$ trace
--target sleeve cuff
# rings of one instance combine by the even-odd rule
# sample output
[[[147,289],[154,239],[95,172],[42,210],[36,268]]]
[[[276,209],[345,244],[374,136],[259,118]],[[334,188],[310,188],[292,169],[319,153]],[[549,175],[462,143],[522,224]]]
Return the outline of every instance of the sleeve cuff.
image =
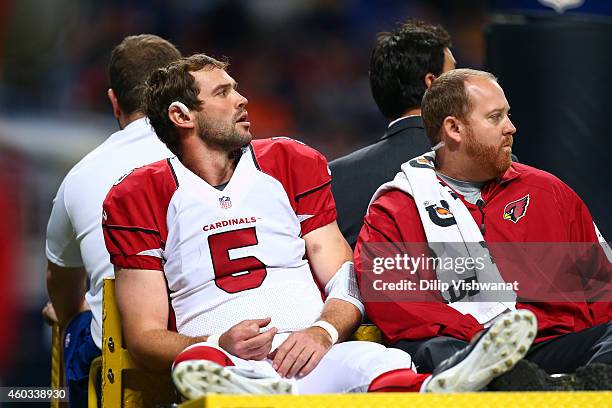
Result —
[[[332,207],[320,213],[313,217],[306,220],[301,223],[301,229],[302,237],[308,233],[326,225],[327,225],[336,220],[336,210]]]

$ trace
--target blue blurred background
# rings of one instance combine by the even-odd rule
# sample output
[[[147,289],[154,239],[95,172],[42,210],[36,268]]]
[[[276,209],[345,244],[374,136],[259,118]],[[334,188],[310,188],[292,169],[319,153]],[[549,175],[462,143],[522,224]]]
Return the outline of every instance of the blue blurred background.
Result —
[[[155,33],[175,43],[185,56],[197,52],[231,59],[230,72],[247,98],[253,133],[257,138],[286,134],[319,149],[330,161],[380,138],[387,124],[371,98],[368,81],[369,54],[377,32],[391,30],[409,16],[444,25],[453,37],[453,52],[460,67],[491,68],[505,88],[518,130],[515,143],[521,161],[556,173],[576,190],[589,205],[604,235],[612,234],[610,211],[610,133],[606,122],[612,115],[609,74],[612,2],[572,0],[563,14],[549,6],[562,0],[489,1],[483,0],[432,1],[358,0],[204,0],[108,0],[0,0],[0,386],[40,386],[49,384],[50,356],[50,331],[39,315],[46,301],[44,239],[46,225],[55,193],[67,170],[117,128],[107,98],[107,65],[112,48],[128,34]],[[542,94],[563,97],[563,83],[574,81],[577,87],[569,89],[570,97],[580,93],[581,83],[590,81],[599,92],[587,94],[588,104],[575,99],[576,106],[596,113],[592,117],[572,122],[579,130],[574,137],[560,136],[559,130],[533,125],[546,119],[539,114],[529,119],[530,112],[547,112],[549,98],[536,98],[538,86],[552,79],[558,81]],[[586,39],[580,59],[570,58],[581,68],[584,57],[601,72],[593,84],[593,73],[584,76],[569,69],[561,54],[569,47],[554,38],[562,38],[566,25],[603,33]],[[542,26],[557,53],[532,52],[536,60],[514,57],[523,49]],[[513,35],[487,28],[491,23],[537,27],[507,47]],[[551,124],[568,112],[552,112]],[[560,132],[575,133],[564,125]],[[608,47],[597,48],[598,40]]]

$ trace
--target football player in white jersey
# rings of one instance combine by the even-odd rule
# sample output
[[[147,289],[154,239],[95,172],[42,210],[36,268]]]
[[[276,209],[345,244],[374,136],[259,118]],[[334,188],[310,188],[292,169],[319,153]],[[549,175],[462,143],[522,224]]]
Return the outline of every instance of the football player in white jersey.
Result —
[[[227,64],[199,53],[156,71],[148,80],[144,108],[156,132],[176,157],[141,167],[117,183],[109,193],[103,205],[103,227],[106,245],[116,269],[116,293],[127,347],[139,365],[152,369],[167,370],[173,365],[173,377],[179,390],[189,398],[210,392],[235,393],[321,393],[393,390],[478,390],[521,358],[535,331],[535,321],[528,311],[506,316],[481,337],[482,341],[450,362],[432,377],[416,374],[409,354],[368,342],[342,342],[348,338],[362,319],[363,309],[352,266],[352,252],[337,227],[335,206],[330,189],[331,177],[324,156],[303,144],[287,138],[252,141],[245,99],[237,90],[236,81],[226,72]],[[479,343],[491,341],[503,329],[512,341],[494,342],[494,352],[485,353]]]
[[[142,106],[144,83],[152,71],[182,57],[174,45],[156,35],[144,34],[126,37],[112,52],[109,67],[110,88],[108,96],[120,129],[113,134],[72,168],[63,181],[55,198],[47,229],[46,244],[46,255],[48,259],[47,286],[50,302],[42,314],[50,320],[58,320],[64,331],[63,352],[71,406],[85,406],[87,402],[88,379],[90,362],[101,353],[102,323],[102,286],[104,277],[113,276],[113,268],[105,248],[100,216],[102,203],[109,190],[119,177],[135,168],[173,155],[159,140],[145,117]]]

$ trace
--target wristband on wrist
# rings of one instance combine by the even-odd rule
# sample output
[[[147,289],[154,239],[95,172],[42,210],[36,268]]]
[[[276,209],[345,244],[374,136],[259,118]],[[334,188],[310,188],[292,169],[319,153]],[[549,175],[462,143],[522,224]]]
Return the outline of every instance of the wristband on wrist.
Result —
[[[219,341],[221,334],[215,334],[208,336],[208,337],[206,341],[207,342],[219,347]]]
[[[325,321],[321,320],[319,320],[312,324],[312,327],[319,327],[324,330],[328,333],[331,339],[332,345],[337,343],[339,336],[337,329],[331,324]]]

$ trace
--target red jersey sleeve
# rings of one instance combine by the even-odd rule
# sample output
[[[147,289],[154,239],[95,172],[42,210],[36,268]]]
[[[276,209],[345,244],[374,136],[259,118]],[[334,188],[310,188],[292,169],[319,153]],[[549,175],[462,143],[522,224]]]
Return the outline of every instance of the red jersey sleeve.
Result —
[[[110,255],[111,263],[117,267],[132,269],[146,269],[163,270],[163,253],[167,236],[166,214],[171,199],[178,186],[170,164],[166,159],[135,170],[130,174],[119,180],[110,190],[103,204],[103,217],[102,224],[106,247]]]
[[[370,301],[365,297],[366,290],[361,286],[366,280],[363,275],[364,271],[362,262],[368,244],[377,243],[395,243],[398,248],[405,247],[403,243],[415,243],[426,242],[425,234],[413,199],[401,191],[393,190],[382,195],[368,209],[356,246],[354,260],[357,277],[364,296],[366,314],[381,330],[387,342],[393,344],[403,339],[416,340],[440,336],[448,336],[467,341],[484,328],[471,316],[462,314],[441,301],[421,302],[405,300],[390,299],[382,302],[380,298]],[[437,298],[439,293],[432,293],[432,298]]]
[[[269,139],[252,141],[252,145],[257,166],[262,171],[278,180],[283,186],[288,196],[291,205],[301,223],[301,234],[304,235],[336,220],[336,214],[335,203],[331,191],[331,176],[327,161],[321,153],[298,141],[288,138],[280,137]]]

